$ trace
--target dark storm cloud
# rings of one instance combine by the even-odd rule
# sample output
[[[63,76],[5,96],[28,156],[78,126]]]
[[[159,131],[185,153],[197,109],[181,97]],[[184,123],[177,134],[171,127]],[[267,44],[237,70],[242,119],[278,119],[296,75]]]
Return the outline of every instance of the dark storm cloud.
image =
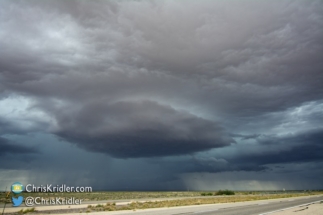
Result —
[[[306,145],[319,144],[323,138],[323,129],[319,128],[319,129],[310,130],[306,131],[302,131],[297,133],[290,133],[285,136],[279,137],[281,136],[273,135],[262,135],[261,137],[257,138],[257,141],[261,144],[270,145],[274,144],[283,146],[284,145],[289,145],[293,142],[293,145]]]
[[[217,158],[213,156],[194,156],[196,157],[186,158],[181,160],[171,161],[162,161],[164,162],[159,161],[161,164],[162,162],[166,172],[171,172],[172,174],[185,173],[198,173],[202,172],[207,173],[215,173],[235,171],[245,171],[249,172],[254,171],[256,172],[269,170],[269,168],[263,165],[258,163],[246,162],[238,162],[234,160],[225,159],[221,158]]]
[[[58,119],[58,124],[59,130],[55,133],[69,141],[77,143],[82,147],[93,151],[106,153],[116,157],[126,158],[129,157],[146,157],[187,154],[219,147],[227,146],[234,142],[225,132],[225,131],[214,122],[200,118],[183,111],[178,111],[168,106],[164,106],[154,102],[145,101],[141,102],[120,102],[108,105],[104,102],[99,102],[85,106],[78,112],[74,113],[68,111]]]
[[[322,152],[323,154],[323,147],[321,143],[312,144],[308,143],[310,144],[306,145],[297,146],[287,150],[283,150],[276,152],[271,152],[266,154],[258,155],[251,155],[245,160],[248,161],[263,164],[285,163],[301,162],[322,161],[323,159]]]
[[[238,137],[244,140],[253,139],[257,138],[262,135],[260,134],[251,134],[247,135],[237,134],[231,134],[232,137]]]
[[[250,156],[250,159],[254,160],[258,160],[259,163],[274,163],[297,162],[320,161],[323,159],[323,147],[322,143],[323,135],[323,129],[315,129],[317,130],[312,130],[299,133],[293,134],[283,137],[271,137],[270,139],[258,140],[262,144],[274,144],[278,146],[286,146],[291,148],[283,149],[281,151],[273,152],[266,154],[261,155],[259,158]]]
[[[161,169],[156,181],[167,178],[176,180],[177,174],[201,172],[218,173],[228,171],[258,171],[268,170],[270,164],[301,162],[321,162],[322,144],[316,141],[321,137],[323,81],[323,6],[321,1],[170,1],[10,1],[0,0],[0,128],[1,135],[21,135],[34,132],[53,134],[84,149],[84,153],[99,152],[118,158],[137,158],[138,162],[134,167],[149,166],[138,161],[156,162]],[[185,155],[194,157],[165,162],[161,156]],[[119,170],[118,165],[125,169],[127,165],[116,159],[115,173]],[[137,185],[142,188],[142,184],[139,179]],[[8,142],[4,146],[13,145]]]
[[[284,136],[270,135],[242,135],[236,134],[232,136],[241,137],[246,141],[253,139],[259,144],[257,150],[253,150],[255,145],[246,144],[237,149],[240,152],[232,155],[219,154],[215,155],[210,154],[209,156],[203,155],[199,155],[175,161],[164,161],[164,165],[168,171],[179,172],[195,173],[201,172],[214,173],[236,171],[244,171],[248,172],[253,171],[269,171],[273,169],[267,165],[288,164],[318,162],[323,162],[323,147],[321,143],[323,133],[323,129],[316,129],[314,130],[304,131],[297,133],[288,134]],[[315,168],[319,168],[320,164],[316,165]],[[267,147],[271,144],[271,148]]]
[[[218,2],[188,3],[163,1],[153,2],[82,2],[42,2],[36,5],[34,1],[18,4],[9,2],[2,10],[3,17],[10,20],[10,24],[1,26],[6,30],[3,35],[1,56],[2,62],[2,77],[6,84],[3,88],[34,95],[57,97],[84,102],[91,97],[113,97],[119,100],[131,97],[152,97],[156,100],[164,99],[167,105],[172,99],[180,97],[179,105],[188,105],[197,106],[204,111],[247,117],[281,110],[320,98],[322,91],[322,57],[323,50],[321,41],[322,33],[322,12],[319,1],[306,2],[298,1],[268,2]],[[14,28],[18,23],[20,28]]]
[[[17,126],[13,125],[12,123],[7,120],[3,119],[0,118],[0,133],[2,134],[6,134],[11,133],[9,134],[19,133],[23,133],[23,134],[27,132],[23,129],[23,130],[18,129]]]
[[[187,172],[211,172],[244,171],[271,171],[276,164],[283,165],[289,164],[298,166],[304,163],[311,163],[317,170],[321,169],[321,163],[323,158],[322,153],[323,148],[321,142],[323,133],[322,129],[316,129],[282,135],[258,135],[245,139],[246,135],[233,135],[244,139],[244,142],[236,141],[240,144],[235,145],[231,153],[227,154],[222,152],[207,156],[201,157],[197,157],[195,162],[192,160],[187,162],[186,165],[182,164],[185,167],[191,167],[185,170]],[[286,169],[285,172],[290,171]]]
[[[37,153],[38,151],[34,148],[24,146],[20,145],[18,145],[7,139],[2,137],[0,137],[0,155],[3,156],[9,154],[24,154]]]

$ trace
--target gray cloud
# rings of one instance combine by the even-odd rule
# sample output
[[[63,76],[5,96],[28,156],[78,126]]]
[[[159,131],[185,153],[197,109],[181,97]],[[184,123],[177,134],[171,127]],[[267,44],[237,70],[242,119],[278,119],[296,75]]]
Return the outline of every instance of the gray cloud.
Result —
[[[0,132],[2,136],[28,135],[34,132],[53,135],[83,149],[86,153],[99,152],[118,158],[135,158],[144,162],[156,162],[166,168],[161,168],[165,175],[156,176],[156,181],[168,178],[179,187],[183,187],[178,180],[178,174],[200,172],[219,173],[229,171],[269,171],[268,165],[281,163],[285,165],[295,162],[321,162],[321,144],[317,141],[321,136],[323,78],[322,74],[323,43],[323,9],[321,1],[251,1],[245,2],[205,1],[201,2],[147,1],[18,1],[0,0]],[[176,157],[180,155],[196,157],[187,159],[178,158],[175,162],[182,163],[181,168],[171,168],[174,162],[165,162],[160,158],[166,156]],[[4,146],[8,149],[12,143],[6,142]],[[26,146],[34,144],[26,141]]]
[[[144,101],[142,102],[120,102],[110,105],[103,102],[91,104],[83,107],[79,112],[72,113],[68,111],[63,116],[59,115],[58,124],[59,128],[56,134],[72,142],[78,143],[85,148],[94,151],[107,153],[113,156],[126,158],[131,157],[147,157],[186,154],[230,145],[234,140],[229,137],[222,128],[215,123],[195,116],[186,112],[176,110],[168,106],[164,106],[154,102]]]
[[[215,109],[222,112],[246,116],[285,109],[302,103],[320,98],[321,92],[322,45],[320,41],[322,33],[321,12],[318,6],[319,2],[306,3],[306,11],[302,2],[263,3],[238,3],[212,2],[184,4],[162,1],[157,3],[143,2],[118,3],[112,2],[106,3],[102,2],[88,3],[84,2],[66,3],[42,3],[37,6],[25,3],[26,8],[22,11],[18,4],[10,3],[11,10],[3,10],[3,15],[8,17],[15,12],[21,14],[10,20],[14,23],[19,23],[22,29],[16,29],[11,26],[4,26],[10,35],[3,34],[2,74],[8,88],[37,95],[73,98],[81,96],[108,94],[115,96],[145,96],[162,97],[170,100],[165,84],[169,83],[169,78],[173,78],[170,91],[174,97],[180,97],[187,103],[202,103],[203,108],[208,110]],[[126,86],[130,90],[121,95],[115,94],[115,87],[111,91],[112,85],[117,85],[118,91]],[[35,10],[42,19],[38,21],[30,12]],[[142,89],[148,90],[150,94],[146,96]],[[182,86],[184,81],[186,90],[182,90]],[[174,14],[178,14],[178,18],[173,18]],[[249,11],[250,6],[256,9]],[[10,37],[14,42],[7,41]],[[306,72],[306,76],[299,75]],[[22,33],[25,39],[21,40]],[[153,85],[158,81],[159,85]]]
[[[261,164],[286,163],[296,162],[323,161],[323,147],[321,143],[323,136],[323,129],[312,130],[289,135],[282,137],[276,137],[274,136],[261,138],[258,140],[260,144],[266,144],[264,145],[275,144],[278,149],[281,147],[281,151],[280,149],[274,152],[263,153],[253,156],[248,156],[251,162],[257,162]]]
[[[9,154],[24,154],[37,153],[38,151],[34,148],[16,144],[9,140],[5,138],[1,137],[0,138],[0,155],[3,156]]]

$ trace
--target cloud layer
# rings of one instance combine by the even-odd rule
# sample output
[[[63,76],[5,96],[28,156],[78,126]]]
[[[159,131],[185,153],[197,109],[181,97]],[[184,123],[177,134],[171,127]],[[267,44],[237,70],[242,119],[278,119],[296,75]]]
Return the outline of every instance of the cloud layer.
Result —
[[[0,127],[2,154],[8,156],[8,152],[19,151],[10,141],[25,137],[20,151],[30,152],[29,145],[33,148],[32,135],[53,135],[66,143],[83,149],[90,158],[96,152],[115,158],[115,166],[126,166],[121,159],[138,159],[138,167],[146,162],[158,164],[165,176],[159,177],[179,180],[180,174],[205,172],[212,173],[240,171],[275,171],[270,165],[289,165],[293,163],[311,163],[321,171],[318,163],[322,161],[321,151],[323,94],[323,43],[323,6],[321,1],[247,1],[226,2],[222,1],[185,2],[163,1],[15,1],[1,0],[0,21]],[[180,162],[182,167],[172,167]],[[177,180],[176,186],[183,187]]]
[[[59,136],[76,143],[83,147],[92,151],[103,152],[116,157],[126,158],[135,157],[148,157],[186,154],[230,145],[234,140],[219,127],[216,123],[200,118],[188,113],[174,110],[170,107],[159,105],[158,103],[147,101],[141,102],[119,102],[108,106],[105,102],[97,103],[85,106],[78,112],[74,113],[69,111],[58,119],[58,124],[59,130],[54,132]]]

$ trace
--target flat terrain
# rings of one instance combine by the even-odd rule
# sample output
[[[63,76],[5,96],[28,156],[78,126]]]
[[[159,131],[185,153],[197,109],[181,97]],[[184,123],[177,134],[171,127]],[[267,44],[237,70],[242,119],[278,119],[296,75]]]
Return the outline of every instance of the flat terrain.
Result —
[[[165,208],[151,209],[135,211],[128,211],[106,212],[95,212],[90,214],[102,215],[104,214],[113,215],[152,215],[150,214],[159,215],[187,215],[191,214],[208,215],[238,215],[258,215],[264,213],[294,206],[320,200],[323,201],[323,197],[321,196],[319,197],[301,198],[291,199],[269,200],[257,201],[237,203],[229,203],[210,205],[190,206],[174,208]],[[285,215],[284,213],[280,215]],[[322,213],[317,214],[323,214]]]
[[[216,205],[221,207],[230,203],[235,207],[247,204],[248,205],[257,200],[262,200],[260,208],[266,208],[274,205],[270,204],[263,201],[275,202],[276,201],[287,202],[288,204],[292,204],[301,199],[306,200],[311,197],[308,195],[317,195],[312,198],[318,198],[317,194],[323,194],[322,192],[287,192],[279,194],[259,193],[252,193],[248,192],[243,195],[242,193],[232,196],[202,196],[202,192],[188,192],[185,194],[195,194],[195,196],[182,197],[185,192],[149,192],[150,195],[158,196],[158,193],[163,193],[165,198],[150,198],[128,199],[112,200],[110,199],[97,201],[91,200],[84,201],[83,205],[72,205],[38,206],[34,208],[37,210],[36,214],[80,213],[97,213],[101,211],[113,211],[120,212],[126,210],[133,212],[134,210],[138,211],[144,209],[145,212],[152,210],[163,210],[170,208],[175,208],[174,210],[187,207],[198,207],[202,205],[205,207],[213,207]],[[20,210],[30,210],[32,207],[12,207],[9,202],[4,213],[9,214],[16,213]],[[130,197],[124,194],[128,194],[132,192],[118,192],[119,196]],[[79,198],[78,193],[65,193],[67,195]],[[64,194],[64,193],[44,193],[56,196],[58,194],[61,198]],[[138,192],[133,192],[139,195],[144,193]],[[177,196],[182,196],[180,197],[168,197],[172,195]],[[160,208],[158,209],[148,209],[150,208]],[[110,193],[106,192],[105,194],[109,195]],[[80,194],[85,196],[85,193]],[[143,194],[142,197],[146,197]],[[51,199],[54,196],[50,196]],[[283,205],[279,205],[280,208]]]
[[[295,207],[299,205],[308,204],[319,201],[319,202],[323,201],[323,196],[313,196],[311,197],[302,197],[290,198],[278,199],[264,200],[243,202],[203,205],[186,206],[165,208],[144,209],[138,210],[116,211],[86,212],[86,214],[97,215],[105,215],[103,214],[112,215],[152,215],[150,214],[159,215],[188,215],[192,214],[209,215],[238,215],[265,215],[269,214],[278,215],[290,215],[283,213],[270,213],[270,212],[286,208],[294,207],[294,211],[299,207]],[[84,213],[68,213],[56,213],[56,215],[73,215],[77,214],[82,215]],[[44,214],[41,211],[34,214]],[[294,212],[293,212],[292,214],[299,214]],[[319,208],[314,208],[315,211]],[[322,214],[321,212],[316,214]],[[303,213],[306,214],[311,214],[309,213]]]
[[[85,201],[94,201],[117,200],[129,200],[152,199],[167,198],[198,197],[202,197],[203,194],[213,194],[217,192],[215,191],[177,191],[169,192],[171,191],[159,192],[154,191],[150,192],[122,192],[124,191],[116,192],[111,192],[107,191],[105,192],[101,192],[79,193],[28,193],[24,192],[21,194],[25,199],[27,196],[51,198],[52,197],[73,197],[82,199]],[[235,196],[244,195],[252,196],[256,195],[276,195],[280,194],[289,195],[287,194],[296,195],[309,195],[314,194],[323,193],[323,192],[295,191],[247,191],[243,192],[235,192]],[[5,193],[0,191],[0,205],[5,202]]]

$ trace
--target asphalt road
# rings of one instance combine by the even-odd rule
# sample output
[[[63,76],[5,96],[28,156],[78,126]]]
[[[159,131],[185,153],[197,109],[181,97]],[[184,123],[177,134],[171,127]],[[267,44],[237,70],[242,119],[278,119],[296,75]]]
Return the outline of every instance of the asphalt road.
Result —
[[[201,205],[183,206],[167,208],[160,208],[140,210],[124,211],[98,212],[91,212],[90,215],[101,215],[105,214],[110,215],[172,215],[192,215],[190,214],[202,215],[257,215],[268,212],[300,205],[317,201],[323,201],[323,197],[321,194],[320,196],[308,197],[310,196],[278,199],[265,200],[230,203],[215,204],[205,205]],[[57,206],[48,206],[49,209],[54,209],[55,207],[57,211],[60,207],[62,209],[69,207],[67,206],[59,206],[59,208]],[[79,213],[66,213],[65,211],[64,215],[75,215]],[[7,208],[6,212],[9,213],[13,208]],[[46,208],[44,207],[38,207],[35,209]],[[122,200],[118,203],[120,203],[124,200]]]
[[[258,215],[264,213],[278,210],[304,204],[309,203],[320,200],[323,200],[323,197],[315,197],[313,198],[305,199],[290,201],[285,201],[273,203],[264,204],[260,204],[245,206],[229,208],[225,208],[214,211],[212,211],[196,213],[194,214],[205,215],[214,215],[212,214],[221,215]]]
[[[132,211],[121,211],[101,213],[91,212],[91,215],[100,215],[104,214],[111,215],[196,215],[257,215],[269,212],[300,205],[309,203],[317,201],[323,201],[323,196],[317,196],[315,197],[289,198],[285,199],[273,200],[265,200],[249,202],[220,204],[210,205],[193,206],[183,207],[165,208],[151,209]]]

